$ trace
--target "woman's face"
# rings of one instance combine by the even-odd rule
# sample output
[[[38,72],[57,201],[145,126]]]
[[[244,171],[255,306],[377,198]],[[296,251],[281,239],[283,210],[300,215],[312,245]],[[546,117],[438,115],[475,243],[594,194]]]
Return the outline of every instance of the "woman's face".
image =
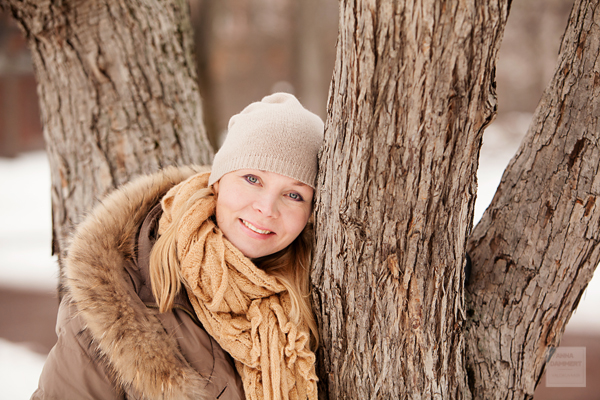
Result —
[[[216,214],[217,224],[227,239],[249,258],[258,258],[275,253],[291,244],[306,226],[312,208],[313,188],[296,180],[276,173],[250,169],[245,169],[227,173],[213,185],[217,197]]]

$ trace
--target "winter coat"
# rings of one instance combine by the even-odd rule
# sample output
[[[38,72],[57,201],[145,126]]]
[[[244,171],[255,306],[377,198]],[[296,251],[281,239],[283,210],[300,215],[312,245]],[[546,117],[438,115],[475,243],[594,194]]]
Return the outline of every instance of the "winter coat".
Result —
[[[159,313],[152,293],[149,275],[149,257],[162,211],[159,200],[173,186],[199,171],[199,167],[170,167],[157,174],[138,179],[109,195],[78,228],[70,245],[65,266],[66,292],[59,309],[56,329],[58,340],[48,357],[40,378],[38,390],[33,394],[32,399],[107,399],[223,399],[240,400],[244,398],[243,385],[231,358],[205,331],[196,316],[184,290],[178,295],[172,312]]]

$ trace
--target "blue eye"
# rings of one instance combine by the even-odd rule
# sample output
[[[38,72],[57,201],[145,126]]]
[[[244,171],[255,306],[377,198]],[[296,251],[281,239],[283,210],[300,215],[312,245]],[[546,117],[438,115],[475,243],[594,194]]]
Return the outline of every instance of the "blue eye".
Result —
[[[297,193],[291,193],[288,195],[292,200],[299,201],[303,201],[303,199],[301,195]]]
[[[258,183],[258,178],[256,176],[252,175],[247,175],[244,177],[249,183],[254,184]]]

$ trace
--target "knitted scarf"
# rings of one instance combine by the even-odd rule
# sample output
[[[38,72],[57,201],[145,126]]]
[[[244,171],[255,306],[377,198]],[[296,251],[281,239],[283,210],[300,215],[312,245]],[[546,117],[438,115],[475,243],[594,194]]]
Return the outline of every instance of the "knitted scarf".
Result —
[[[309,330],[305,323],[295,324],[290,320],[291,304],[289,293],[280,282],[257,267],[225,238],[212,219],[216,206],[216,199],[213,195],[200,199],[191,198],[200,190],[207,187],[209,173],[201,173],[191,177],[171,189],[162,200],[163,214],[159,223],[159,234],[170,227],[176,215],[185,209],[177,228],[177,251],[182,277],[190,300],[198,317],[206,330],[233,358],[243,381],[246,400],[294,400],[317,399],[317,379],[314,369],[315,355],[309,348]]]

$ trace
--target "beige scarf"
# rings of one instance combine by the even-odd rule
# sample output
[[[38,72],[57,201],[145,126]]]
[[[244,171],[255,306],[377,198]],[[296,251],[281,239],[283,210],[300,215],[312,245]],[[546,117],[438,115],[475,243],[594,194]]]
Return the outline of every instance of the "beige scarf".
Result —
[[[212,219],[216,205],[215,196],[210,196],[194,202],[185,212],[177,229],[177,252],[184,281],[191,302],[198,317],[206,330],[235,360],[236,367],[242,378],[247,400],[294,400],[317,399],[317,379],[314,368],[315,355],[309,348],[309,331],[305,323],[298,325],[290,321],[291,302],[288,292],[280,282],[257,267],[224,237]],[[207,187],[209,173],[200,173],[172,188],[162,200],[163,213],[159,225],[159,233],[164,232],[171,224],[181,207],[187,207],[188,200],[199,190]]]

